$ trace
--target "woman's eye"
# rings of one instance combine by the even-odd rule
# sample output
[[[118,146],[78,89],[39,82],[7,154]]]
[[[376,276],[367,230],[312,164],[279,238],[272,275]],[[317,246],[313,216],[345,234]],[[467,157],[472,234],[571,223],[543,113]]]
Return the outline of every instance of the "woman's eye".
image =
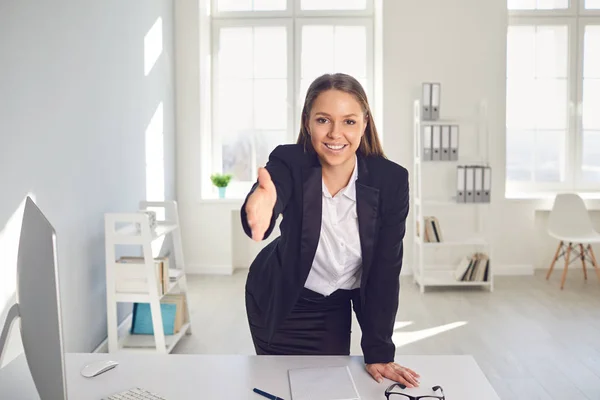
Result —
[[[356,122],[353,120],[347,120],[347,123],[350,125],[354,125]]]
[[[317,118],[317,122],[320,123],[325,123],[328,121],[324,118]]]

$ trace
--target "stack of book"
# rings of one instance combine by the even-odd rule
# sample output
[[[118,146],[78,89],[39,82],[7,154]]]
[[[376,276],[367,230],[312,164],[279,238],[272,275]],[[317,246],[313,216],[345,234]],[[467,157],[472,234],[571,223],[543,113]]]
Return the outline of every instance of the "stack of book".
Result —
[[[167,294],[161,300],[161,310],[164,334],[169,335],[177,334],[188,321],[186,319],[187,312],[186,311],[187,306],[184,294]],[[150,303],[134,303],[133,307],[131,333],[138,334],[153,335],[154,333]]]
[[[122,293],[147,293],[148,289],[146,268],[143,257],[127,256],[118,258],[117,263],[122,264],[129,264],[115,270],[116,291]],[[169,259],[166,257],[158,257],[154,259],[159,286],[158,289],[159,295],[165,295],[168,291],[170,282],[172,281],[172,277],[177,278],[178,276],[177,272],[182,270],[169,269]]]
[[[425,229],[425,235],[424,242],[431,243],[439,243],[443,241],[442,233],[439,222],[437,218],[432,216],[424,217]]]
[[[454,275],[458,281],[468,281],[487,282],[489,279],[489,267],[490,261],[488,255],[481,253],[475,253],[469,257],[464,257],[456,268]]]

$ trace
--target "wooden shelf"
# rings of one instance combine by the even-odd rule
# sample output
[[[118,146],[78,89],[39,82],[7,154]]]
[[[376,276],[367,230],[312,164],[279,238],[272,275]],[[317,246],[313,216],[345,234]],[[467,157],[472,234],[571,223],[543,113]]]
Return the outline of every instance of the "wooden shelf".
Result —
[[[442,270],[424,269],[423,276],[416,274],[415,279],[419,284],[425,287],[432,287],[436,286],[439,287],[462,286],[475,286],[486,287],[491,285],[491,281],[458,281],[454,275],[454,271],[450,270]]]
[[[133,334],[128,333],[119,339],[119,349],[121,350],[156,353],[156,349],[155,336],[153,335]],[[178,333],[171,335],[165,335],[165,352],[170,353],[175,346],[188,331],[190,327],[190,322],[184,324]]]
[[[191,324],[183,250],[177,205],[176,201],[148,202],[143,200],[139,206],[140,210],[162,209],[164,212],[156,225],[155,229],[151,229],[148,215],[142,212],[105,214],[106,275],[107,301],[108,349],[109,353],[120,351],[139,351],[169,353],[184,334],[191,334]],[[149,303],[153,309],[161,309],[161,301],[166,294],[183,294],[185,306],[184,321],[188,321],[175,335],[165,335],[162,329],[152,335],[129,334],[119,337],[117,322],[117,303]],[[153,256],[152,241],[168,234],[172,235],[173,242],[174,258],[169,257],[164,260]],[[122,258],[130,259],[126,262],[119,262],[116,258],[115,246],[128,244],[141,245],[143,256],[136,255]],[[165,265],[169,267],[169,281],[166,292],[162,293],[163,272]],[[151,313],[153,325],[163,326],[162,313]],[[178,271],[176,279],[171,280],[172,271]],[[161,261],[163,265],[159,268],[156,263]],[[121,291],[116,291],[117,286]]]

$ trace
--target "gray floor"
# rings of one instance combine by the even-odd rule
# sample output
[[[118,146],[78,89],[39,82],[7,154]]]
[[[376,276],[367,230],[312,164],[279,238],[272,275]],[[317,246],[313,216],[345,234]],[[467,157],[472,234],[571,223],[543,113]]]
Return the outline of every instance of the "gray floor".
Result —
[[[472,354],[502,399],[600,399],[600,284],[594,272],[590,273],[586,283],[580,271],[571,270],[563,291],[559,290],[560,274],[555,271],[549,282],[545,280],[545,271],[540,271],[533,276],[496,277],[495,291],[491,293],[477,289],[437,289],[421,294],[410,278],[402,278],[400,301],[395,340],[399,356],[396,360],[402,364],[402,354]],[[174,353],[254,354],[246,319],[243,295],[246,271],[238,271],[232,276],[190,276],[190,302],[195,333],[182,339]],[[360,354],[360,330],[356,322],[353,331],[352,354]]]

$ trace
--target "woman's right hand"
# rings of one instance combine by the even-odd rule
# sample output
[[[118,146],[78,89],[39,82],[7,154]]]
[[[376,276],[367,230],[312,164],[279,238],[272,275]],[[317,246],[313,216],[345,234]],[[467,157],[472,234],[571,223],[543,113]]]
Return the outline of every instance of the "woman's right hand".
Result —
[[[247,221],[252,233],[252,239],[255,241],[261,241],[270,224],[277,196],[276,188],[267,169],[260,167],[258,173],[258,186],[248,199],[245,209],[247,216]]]

